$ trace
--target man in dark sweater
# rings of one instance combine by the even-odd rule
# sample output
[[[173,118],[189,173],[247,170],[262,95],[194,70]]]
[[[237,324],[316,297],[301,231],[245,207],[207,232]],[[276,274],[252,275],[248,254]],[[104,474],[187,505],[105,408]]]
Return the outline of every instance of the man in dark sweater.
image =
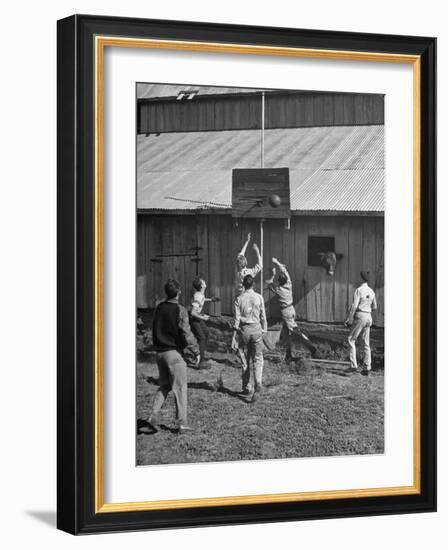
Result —
[[[176,418],[179,434],[192,430],[187,424],[187,366],[183,357],[183,351],[187,348],[196,356],[198,364],[200,359],[198,345],[191,331],[187,309],[178,303],[181,292],[179,283],[173,279],[169,279],[165,285],[166,300],[158,305],[155,312],[153,323],[153,343],[157,352],[157,362],[159,373],[159,389],[155,397],[151,416],[148,423],[153,427],[154,431],[158,431],[158,415],[170,391],[174,394],[176,409]]]

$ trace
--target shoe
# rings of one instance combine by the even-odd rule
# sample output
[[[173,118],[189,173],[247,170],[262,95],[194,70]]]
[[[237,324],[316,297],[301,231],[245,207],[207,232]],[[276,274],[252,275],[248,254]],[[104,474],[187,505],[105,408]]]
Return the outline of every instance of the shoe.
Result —
[[[183,434],[188,433],[193,431],[193,428],[189,426],[185,425],[179,425],[178,429],[178,433],[181,434]]]
[[[246,388],[244,389],[240,392],[240,395],[247,396],[250,394],[250,390]]]
[[[352,374],[358,373],[360,372],[359,368],[354,368],[350,367],[348,370],[349,373]]]
[[[371,372],[371,369],[363,369],[360,373],[361,375],[366,376],[370,376]]]
[[[160,428],[158,420],[155,418],[150,418],[148,421],[149,425],[154,429],[154,432],[156,432],[160,431]]]
[[[151,435],[159,432],[159,425],[154,421],[150,420],[146,421],[142,421],[142,422],[138,427],[138,433],[144,434],[147,435]]]

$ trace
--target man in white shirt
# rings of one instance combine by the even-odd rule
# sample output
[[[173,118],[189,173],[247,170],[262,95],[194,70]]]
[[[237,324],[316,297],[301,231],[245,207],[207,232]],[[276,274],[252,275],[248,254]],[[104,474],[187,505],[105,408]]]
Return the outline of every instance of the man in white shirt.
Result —
[[[242,377],[242,393],[246,395],[250,394],[250,366],[253,370],[254,384],[254,391],[251,401],[256,402],[262,389],[262,378],[264,361],[263,354],[263,341],[262,337],[263,333],[267,331],[267,323],[264,300],[262,296],[253,290],[253,286],[254,280],[252,275],[246,275],[243,280],[244,291],[235,299],[235,316],[234,331],[232,339],[232,350],[238,350],[237,334],[240,330],[242,340],[246,349],[246,358],[247,368],[243,368]]]
[[[350,357],[351,369],[355,372],[358,368],[356,354],[356,341],[359,337],[361,341],[361,349],[363,356],[364,369],[361,373],[367,375],[371,372],[370,328],[372,323],[372,318],[371,311],[377,309],[376,297],[374,291],[368,286],[369,278],[369,273],[364,271],[360,271],[361,281],[355,291],[352,305],[348,316],[344,325],[351,325],[351,330],[348,338],[348,342],[350,347]]]
[[[245,255],[249,243],[251,239],[251,233],[248,233],[247,238],[241,250],[237,255],[236,268],[236,279],[235,284],[238,295],[244,290],[243,285],[243,280],[246,275],[251,275],[254,279],[261,270],[262,268],[262,260],[259,248],[254,242],[253,249],[257,257],[257,261],[255,265],[251,268],[247,267],[247,260]]]

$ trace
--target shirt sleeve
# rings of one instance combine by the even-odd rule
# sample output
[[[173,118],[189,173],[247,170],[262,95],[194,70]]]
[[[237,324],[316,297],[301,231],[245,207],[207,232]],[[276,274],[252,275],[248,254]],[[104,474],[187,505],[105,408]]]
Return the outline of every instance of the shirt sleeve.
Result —
[[[262,296],[260,296],[260,322],[263,330],[266,331],[267,331],[267,322],[265,308],[264,300]]]
[[[245,255],[249,242],[250,241],[246,240],[243,245],[242,248],[238,254],[237,257],[241,256],[245,256]]]
[[[289,289],[293,288],[292,287],[292,284],[290,276],[288,271],[285,265],[281,264],[280,265],[280,271],[284,273],[287,278],[287,283],[283,286],[285,286]]]
[[[199,347],[195,338],[191,330],[190,323],[189,324],[188,314],[187,310],[183,307],[179,305],[179,313],[178,326],[181,337],[182,343],[182,347],[191,349],[191,351],[197,355],[199,354]]]
[[[238,298],[237,298],[234,303],[234,313],[235,321],[234,326],[235,330],[238,330],[239,328],[240,323],[241,319],[241,311],[239,302]]]
[[[255,277],[261,270],[261,265],[257,263],[254,267],[248,270],[248,273],[253,277]]]

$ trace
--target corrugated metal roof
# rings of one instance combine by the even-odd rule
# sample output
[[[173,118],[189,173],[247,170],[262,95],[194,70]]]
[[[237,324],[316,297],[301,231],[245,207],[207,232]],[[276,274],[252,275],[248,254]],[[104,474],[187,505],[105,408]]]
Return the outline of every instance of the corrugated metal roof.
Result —
[[[291,209],[295,211],[349,211],[384,212],[384,126],[340,126],[265,130],[265,167],[290,167]],[[259,129],[214,132],[169,133],[158,135],[138,136],[137,145],[138,209],[191,209],[202,208],[200,200],[216,208],[231,208],[232,168],[252,168],[260,166],[261,144]]]
[[[206,86],[177,85],[159,84],[153,84],[137,83],[137,99],[149,99],[160,98],[177,97],[180,92],[185,91],[196,91],[198,96],[213,95],[231,94],[252,93],[271,90],[255,88],[240,88],[228,87]]]
[[[353,170],[320,170],[316,172],[300,185],[299,184],[291,195],[291,208],[295,210],[310,211],[344,211],[348,212],[359,211],[384,211],[384,170],[367,169],[355,169]]]

